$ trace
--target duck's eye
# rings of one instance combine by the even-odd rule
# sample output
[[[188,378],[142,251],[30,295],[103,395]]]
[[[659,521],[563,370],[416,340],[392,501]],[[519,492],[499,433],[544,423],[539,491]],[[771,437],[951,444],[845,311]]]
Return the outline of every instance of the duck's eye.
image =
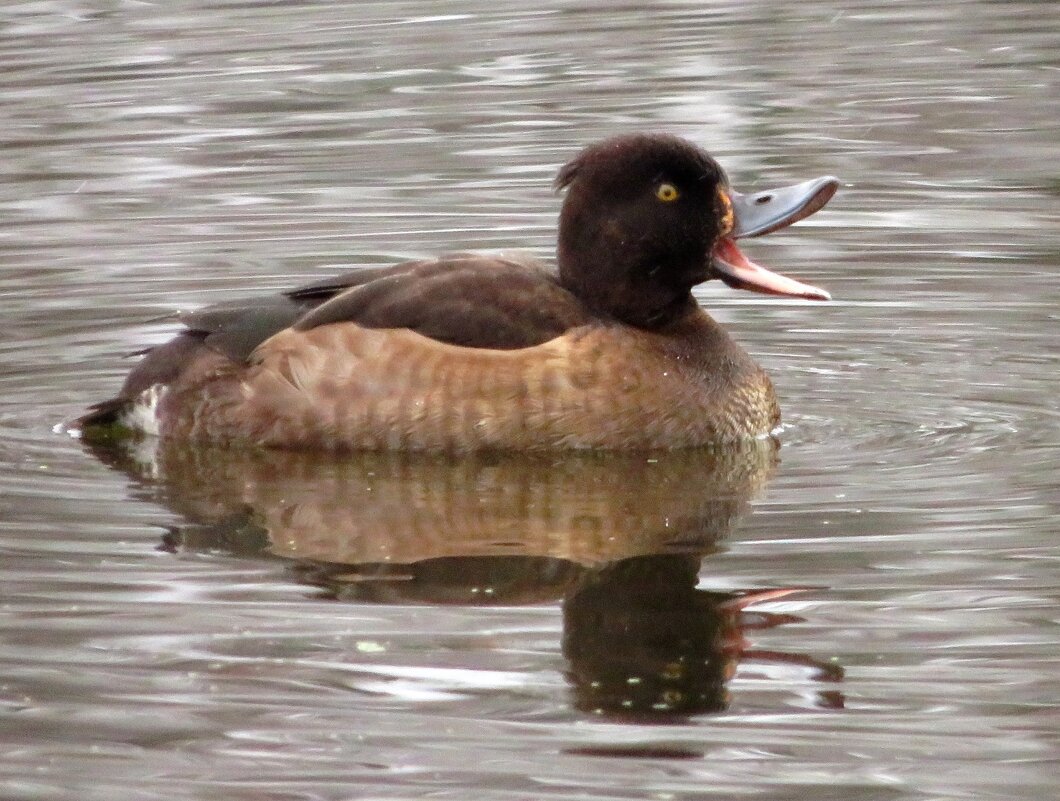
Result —
[[[680,194],[677,188],[673,185],[669,183],[662,183],[657,187],[656,194],[657,198],[664,202],[671,202],[677,200]]]

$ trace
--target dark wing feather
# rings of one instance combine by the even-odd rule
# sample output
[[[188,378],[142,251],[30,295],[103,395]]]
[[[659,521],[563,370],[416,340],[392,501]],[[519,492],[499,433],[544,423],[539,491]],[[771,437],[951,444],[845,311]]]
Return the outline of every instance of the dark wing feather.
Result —
[[[282,295],[214,305],[191,312],[181,313],[177,318],[189,329],[185,333],[199,336],[207,347],[221,353],[236,362],[243,362],[261,342],[296,322],[315,303],[304,301],[300,302]]]
[[[347,321],[371,328],[407,328],[435,340],[467,347],[498,349],[516,349],[540,344],[590,320],[590,314],[579,301],[558,283],[553,273],[537,262],[474,254],[458,255],[403,266],[352,287],[307,312],[293,327],[302,330]]]
[[[436,260],[406,262],[393,265],[361,268],[285,291],[283,295],[297,301],[320,301],[329,299],[348,289],[390,276],[413,273],[429,265],[436,264]]]
[[[513,349],[540,344],[589,319],[589,313],[575,297],[559,285],[555,277],[545,266],[533,260],[471,254],[457,254],[434,260],[402,263],[394,266],[365,268],[298,288],[277,296],[218,304],[178,316],[190,333],[201,335],[206,346],[238,362],[246,361],[255,347],[274,334],[291,326],[304,330],[331,323],[352,322],[371,328],[408,328],[433,339],[467,347]]]
[[[362,268],[302,286],[275,296],[249,298],[216,304],[193,311],[180,313],[175,317],[188,328],[186,334],[198,335],[207,347],[224,355],[236,362],[245,362],[253,350],[266,339],[297,322],[306,312],[351,288],[374,282],[392,275],[408,274],[421,265],[434,262],[409,262],[391,266]]]

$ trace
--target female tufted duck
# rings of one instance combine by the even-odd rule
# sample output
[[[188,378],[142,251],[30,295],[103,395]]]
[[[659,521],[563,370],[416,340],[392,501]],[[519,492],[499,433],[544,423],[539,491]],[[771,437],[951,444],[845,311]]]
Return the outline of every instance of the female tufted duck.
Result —
[[[463,254],[356,271],[272,297],[217,305],[177,316],[186,328],[165,344],[148,351],[115,398],[95,406],[75,424],[89,438],[133,431],[173,439],[330,450],[635,449],[691,447],[765,435],[779,423],[779,408],[769,379],[747,354],[696,304],[691,289],[715,277],[736,288],[820,300],[829,299],[825,291],[763,269],[743,256],[734,240],[775,231],[817,211],[835,194],[838,180],[828,177],[749,197],[734,192],[717,162],[693,144],[669,135],[634,133],[593,144],[560,170],[555,187],[568,190],[559,220],[558,271],[527,257]]]

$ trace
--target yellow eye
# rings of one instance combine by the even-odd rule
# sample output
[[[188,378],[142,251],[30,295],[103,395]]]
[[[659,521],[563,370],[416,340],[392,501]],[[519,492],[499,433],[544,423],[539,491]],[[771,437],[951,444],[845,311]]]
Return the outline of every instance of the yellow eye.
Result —
[[[656,191],[656,195],[658,199],[664,202],[671,202],[677,200],[680,194],[677,188],[673,185],[669,183],[664,183],[659,185]]]
[[[721,215],[720,228],[719,232],[721,236],[727,236],[732,230],[734,226],[734,212],[731,200],[727,193],[723,189],[719,188],[717,192],[721,208]]]

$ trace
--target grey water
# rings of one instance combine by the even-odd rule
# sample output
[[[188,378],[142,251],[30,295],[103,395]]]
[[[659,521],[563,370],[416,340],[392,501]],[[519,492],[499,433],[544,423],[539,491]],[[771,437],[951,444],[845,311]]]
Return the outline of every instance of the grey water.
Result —
[[[11,0],[0,5],[0,791],[2,799],[852,799],[1044,799],[1058,796],[1058,532],[1060,441],[1060,17],[1052,2],[746,2],[546,3]],[[464,249],[516,248],[550,258],[559,199],[549,189],[556,168],[585,144],[627,130],[669,130],[709,148],[744,192],[834,173],[844,186],[824,212],[745,248],[759,262],[830,290],[830,304],[775,299],[707,284],[697,297],[772,374],[785,414],[779,440],[734,452],[633,456],[323,458],[179,448],[137,453],[91,448],[55,427],[117,389],[133,351],[168,337],[174,310],[281,289],[344,269]]]

